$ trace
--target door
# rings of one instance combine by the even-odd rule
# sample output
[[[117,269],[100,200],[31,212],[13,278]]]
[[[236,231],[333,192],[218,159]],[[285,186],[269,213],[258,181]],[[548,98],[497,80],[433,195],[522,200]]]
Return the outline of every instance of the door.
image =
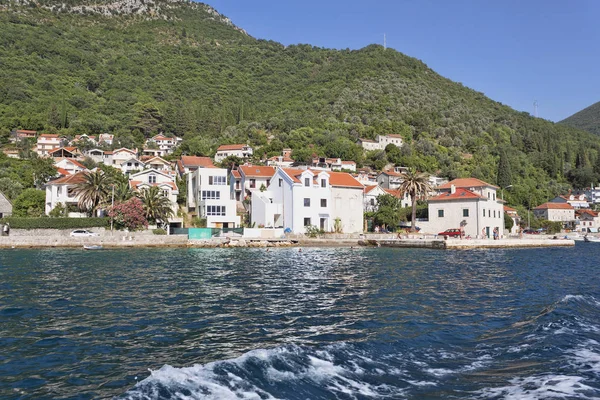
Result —
[[[486,237],[489,238],[490,236],[490,227],[486,227],[485,230],[486,228]]]
[[[320,218],[320,228],[321,230],[325,230],[326,228],[326,218]]]

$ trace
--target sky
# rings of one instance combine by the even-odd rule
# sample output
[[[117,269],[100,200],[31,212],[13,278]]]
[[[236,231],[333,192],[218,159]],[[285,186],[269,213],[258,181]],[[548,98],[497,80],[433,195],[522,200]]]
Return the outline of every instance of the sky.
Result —
[[[373,43],[383,44],[384,33],[388,47],[421,60],[436,72],[454,81],[459,82],[519,111],[534,113],[534,101],[538,102],[538,116],[553,121],[559,121],[600,100],[600,25],[597,21],[600,14],[600,1],[594,0],[374,0],[203,0],[255,38],[273,40],[287,45],[305,43],[321,47],[341,49],[358,49]]]

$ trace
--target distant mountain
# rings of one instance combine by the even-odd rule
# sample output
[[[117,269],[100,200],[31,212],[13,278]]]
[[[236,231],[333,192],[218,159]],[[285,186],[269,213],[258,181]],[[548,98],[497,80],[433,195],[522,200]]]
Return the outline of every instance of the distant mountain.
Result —
[[[587,185],[598,178],[588,169],[600,156],[600,138],[570,127],[535,118],[490,99],[476,91],[442,77],[419,60],[375,44],[359,50],[333,50],[304,44],[287,46],[273,41],[253,38],[207,4],[173,0],[0,0],[0,144],[15,127],[67,134],[114,132],[120,145],[140,147],[146,137],[161,131],[185,138],[180,149],[189,154],[212,155],[219,144],[246,142],[257,149],[256,154],[272,156],[289,146],[297,159],[308,159],[314,154],[352,160],[378,168],[391,162],[451,178],[471,176],[496,184],[500,154],[508,156],[512,188],[504,194],[512,203],[542,202],[571,186]],[[405,145],[400,151],[364,154],[355,140],[388,133],[403,134]]]
[[[573,127],[587,131],[596,135],[600,135],[600,102],[598,102],[580,111],[559,122],[562,124],[568,125]]]

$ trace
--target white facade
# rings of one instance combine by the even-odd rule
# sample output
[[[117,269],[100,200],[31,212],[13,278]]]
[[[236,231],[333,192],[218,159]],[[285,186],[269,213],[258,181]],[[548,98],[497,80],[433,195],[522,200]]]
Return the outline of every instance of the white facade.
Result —
[[[58,135],[54,134],[43,134],[38,137],[37,142],[37,149],[36,151],[38,155],[42,157],[48,155],[50,151],[54,150],[61,147],[61,140]]]
[[[145,168],[145,164],[136,158],[132,157],[125,161],[121,162],[122,163],[118,166],[121,170],[124,175],[129,175],[140,171],[144,169]]]
[[[297,170],[278,168],[270,183],[268,190],[264,192],[256,191],[252,192],[252,221],[259,225],[267,227],[281,227],[294,233],[305,233],[307,226],[314,226],[328,232],[333,230],[336,217],[340,219],[342,229],[344,233],[363,232],[363,193],[364,187],[347,173],[306,170]]]
[[[103,150],[99,149],[95,148],[97,149],[91,149],[86,152],[85,153],[86,156],[90,158],[97,163],[100,163],[107,164],[106,161],[105,153]]]
[[[429,218],[429,226],[438,233],[450,229],[463,229],[466,236],[491,238],[496,228],[501,235],[504,230],[504,215],[503,202],[497,198],[497,187],[473,178],[457,179],[438,188],[439,195],[430,199],[428,204]]]
[[[257,190],[264,186],[265,189],[269,187],[271,180],[275,173],[275,168],[271,167],[259,166],[246,165],[238,167],[238,171],[240,175],[240,182],[245,195]]]
[[[131,150],[124,148],[120,148],[122,149],[117,149],[112,152],[111,158],[112,162],[112,166],[119,168],[122,163],[132,158],[136,158],[138,156],[137,155],[136,151]]]
[[[64,158],[59,161],[55,162],[55,167],[60,168],[72,175],[73,174],[86,170],[87,168],[76,160],[67,158]]]
[[[214,228],[232,228],[239,227],[241,219],[237,214],[236,201],[231,199],[229,186],[227,180],[227,169],[217,168],[199,168],[189,174],[191,183],[190,187],[193,199],[188,199],[188,206],[196,210],[198,217],[207,219],[207,227]]]
[[[566,223],[575,221],[575,210],[570,204],[566,203],[557,203],[547,202],[535,208],[533,211],[534,214],[537,218],[555,222],[561,222]]]
[[[64,206],[77,206],[80,197],[74,195],[73,190],[77,184],[82,182],[84,180],[83,171],[74,175],[70,175],[57,179],[46,184],[46,191],[45,214],[47,215],[60,203]]]
[[[177,217],[178,208],[177,199],[179,192],[179,190],[173,177],[160,171],[149,169],[130,175],[129,178],[129,184],[132,189],[138,191],[154,186],[158,186],[161,190],[164,196],[170,200],[173,212],[173,216],[168,220],[171,222],[180,222],[181,218]]]
[[[214,158],[216,162],[220,162],[226,158],[230,156],[235,156],[241,159],[245,159],[251,157],[253,154],[253,150],[251,146],[240,144],[236,144],[232,145],[223,145],[218,148]]]
[[[114,138],[114,135],[106,133],[102,133],[104,134],[100,134],[98,138],[98,143],[101,144],[109,146],[112,146]]]
[[[172,137],[168,137],[161,135],[157,135],[145,141],[147,145],[153,143],[163,152],[159,156],[166,154],[170,154],[176,146],[177,142],[176,138]]]
[[[403,140],[401,135],[389,134],[391,135],[378,135],[375,140],[363,139],[359,139],[358,143],[362,146],[364,150],[370,151],[375,150],[384,150],[388,144],[392,144],[400,148],[403,144]]]

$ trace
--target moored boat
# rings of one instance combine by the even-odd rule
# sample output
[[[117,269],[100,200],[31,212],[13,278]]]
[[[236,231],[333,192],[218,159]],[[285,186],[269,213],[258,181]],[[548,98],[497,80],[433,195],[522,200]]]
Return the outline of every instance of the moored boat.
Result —
[[[584,237],[584,241],[590,243],[600,243],[600,238],[586,235]]]
[[[101,245],[85,245],[83,246],[85,250],[99,250],[103,249],[103,246]]]

